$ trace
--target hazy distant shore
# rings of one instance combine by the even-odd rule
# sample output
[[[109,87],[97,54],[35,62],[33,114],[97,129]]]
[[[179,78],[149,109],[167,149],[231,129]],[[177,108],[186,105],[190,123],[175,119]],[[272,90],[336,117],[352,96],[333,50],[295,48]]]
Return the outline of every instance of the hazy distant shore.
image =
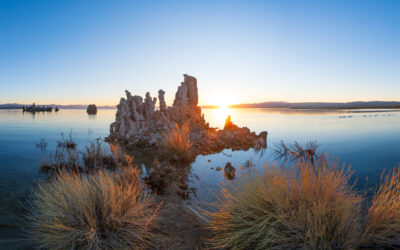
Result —
[[[248,104],[244,104],[230,105],[229,108],[251,108],[288,109],[298,110],[299,109],[322,110],[336,110],[359,109],[400,109],[400,102],[390,101],[372,101],[368,102],[355,102],[339,103],[317,102],[302,102],[298,103],[280,102],[268,102]],[[37,104],[37,106],[43,106],[55,108],[56,106],[61,109],[86,109],[88,105],[61,105],[51,104],[47,105]],[[22,109],[23,106],[29,106],[31,105],[20,104],[15,103],[11,104],[0,104],[0,109]],[[97,106],[98,109],[115,109],[117,106],[107,105]],[[215,109],[220,107],[217,105],[204,105],[200,108]]]
[[[36,106],[42,107],[40,106],[51,107],[54,109],[56,107],[58,107],[60,109],[86,109],[88,105],[65,105],[47,104],[49,105],[43,104],[36,104]],[[33,104],[0,104],[0,109],[22,109],[23,106],[28,107],[26,106],[30,106]],[[115,106],[108,105],[104,105],[102,106],[97,106],[98,109],[114,109],[117,107]]]
[[[352,102],[340,103],[318,102],[302,102],[298,103],[280,102],[267,102],[250,104],[246,104],[230,105],[229,108],[276,108],[299,109],[337,109],[335,110],[342,109],[396,109],[400,108],[400,102],[390,101],[371,101],[369,102]]]

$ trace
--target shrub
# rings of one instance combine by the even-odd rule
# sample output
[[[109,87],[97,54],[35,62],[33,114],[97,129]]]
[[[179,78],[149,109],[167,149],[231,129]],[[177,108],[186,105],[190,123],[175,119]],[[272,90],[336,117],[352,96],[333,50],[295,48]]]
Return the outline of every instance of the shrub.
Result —
[[[75,172],[84,170],[80,163],[80,156],[78,151],[74,148],[61,147],[57,146],[54,154],[50,154],[50,158],[42,157],[40,164],[40,170],[50,174],[58,173],[56,172],[60,171],[75,171]]]
[[[316,141],[310,141],[305,144],[307,145],[301,145],[295,141],[293,145],[288,145],[283,141],[281,139],[280,143],[276,144],[276,148],[274,150],[273,154],[276,160],[281,160],[285,163],[288,161],[294,162],[298,161],[302,161],[307,162],[307,161],[313,165],[315,161],[323,161],[326,156],[323,152],[319,152],[319,146]]]
[[[91,171],[102,168],[110,169],[114,169],[116,168],[118,164],[119,158],[113,154],[112,150],[112,154],[108,153],[103,149],[100,141],[96,139],[96,143],[92,142],[87,146],[85,151],[82,155],[84,168],[87,171]]]
[[[145,182],[151,189],[154,193],[161,194],[165,194],[165,190],[169,187],[170,187],[173,182],[173,178],[172,180],[171,175],[173,168],[169,165],[161,166],[157,165],[152,168],[152,172],[147,176],[144,178]]]
[[[192,146],[192,143],[190,139],[190,131],[191,131],[189,123],[186,122],[181,125],[177,124],[173,127],[166,133],[164,133],[162,138],[161,145],[166,152],[166,154],[177,156],[180,159],[185,159],[191,157],[190,150]]]
[[[374,197],[368,210],[366,230],[368,245],[382,246],[386,247],[395,246],[400,244],[400,168],[392,171],[392,173],[386,176]]]
[[[103,169],[114,170],[118,167],[133,166],[133,157],[125,153],[125,151],[120,149],[118,145],[109,143],[111,153],[110,151],[109,153],[103,146],[100,140],[96,140],[95,142],[90,142],[83,152],[79,151],[76,147],[70,148],[63,146],[57,146],[54,154],[50,154],[50,158],[42,157],[40,164],[40,169],[45,172],[51,174],[56,174],[60,171],[79,172],[94,172]]]
[[[298,248],[311,249],[349,249],[357,247],[362,240],[363,232],[361,217],[361,206],[362,198],[355,193],[349,184],[350,172],[341,168],[335,162],[322,161],[316,162],[317,172],[311,162],[299,161],[295,168],[265,167],[265,172],[261,175],[242,175],[233,183],[226,184],[218,198],[213,211],[206,212],[210,217],[210,227],[215,232],[210,242],[217,248],[240,249],[283,249],[287,248],[292,249]]]
[[[94,175],[84,175],[61,172],[51,182],[40,184],[34,194],[29,206],[29,213],[26,217],[27,221],[27,233],[38,248],[53,249],[142,249],[151,245],[151,239],[155,236],[153,230],[157,223],[158,206],[154,204],[154,196],[146,193],[142,184],[139,180],[138,171],[132,168],[126,168],[117,173],[112,173],[105,171],[100,171]]]
[[[57,141],[57,147],[71,149],[75,149],[77,145],[73,139],[72,138],[72,129],[69,134],[69,138],[65,138],[63,131],[61,134],[61,140]]]

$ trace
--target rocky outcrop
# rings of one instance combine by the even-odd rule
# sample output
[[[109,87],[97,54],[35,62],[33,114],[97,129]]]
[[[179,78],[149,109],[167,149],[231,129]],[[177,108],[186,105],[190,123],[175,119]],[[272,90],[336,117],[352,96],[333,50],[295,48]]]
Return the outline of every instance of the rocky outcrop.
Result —
[[[136,95],[132,96],[130,92],[126,90],[126,98],[121,98],[116,115],[116,121],[110,125],[110,135],[107,140],[122,143],[129,147],[153,147],[158,148],[162,147],[162,136],[177,124],[189,123],[190,129],[190,139],[193,145],[191,149],[195,155],[219,152],[226,148],[231,148],[235,150],[253,148],[266,148],[266,142],[267,132],[263,132],[258,135],[246,128],[241,128],[233,124],[229,116],[226,125],[223,130],[209,127],[204,118],[198,105],[198,96],[197,79],[191,76],[184,74],[184,81],[179,85],[172,107],[167,107],[164,97],[165,92],[162,90],[158,90],[159,109],[154,108],[158,98],[151,98],[150,93],[146,93],[145,99]]]
[[[87,113],[90,114],[97,114],[97,108],[95,104],[92,104],[88,105],[87,109]]]
[[[224,170],[224,174],[227,179],[231,180],[235,178],[235,174],[236,170],[232,165],[230,162],[227,162],[225,167]]]

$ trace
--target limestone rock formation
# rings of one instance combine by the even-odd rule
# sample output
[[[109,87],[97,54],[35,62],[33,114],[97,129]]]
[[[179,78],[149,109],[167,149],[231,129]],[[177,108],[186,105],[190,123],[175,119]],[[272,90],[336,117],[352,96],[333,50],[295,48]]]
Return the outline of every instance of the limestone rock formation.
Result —
[[[188,105],[192,105],[197,106],[198,102],[198,94],[197,83],[197,79],[193,77],[186,74],[184,74],[184,82],[179,86],[174,99],[173,107],[179,107]]]
[[[87,113],[90,114],[97,114],[97,108],[95,104],[92,104],[88,105],[87,109]]]
[[[166,103],[164,97],[165,93],[164,91],[160,89],[158,92],[159,96],[158,94],[159,100],[160,112],[165,113],[167,109]]]
[[[165,92],[162,90],[158,90],[159,110],[154,109],[158,98],[151,98],[150,93],[146,93],[145,99],[137,95],[132,96],[130,92],[126,90],[126,98],[121,98],[116,115],[116,121],[110,125],[110,135],[107,140],[125,144],[127,147],[148,147],[161,148],[162,135],[167,132],[177,124],[189,123],[190,129],[190,139],[193,144],[192,148],[194,155],[219,152],[226,148],[231,148],[235,150],[244,149],[246,150],[252,147],[261,148],[266,148],[266,142],[267,132],[263,132],[257,135],[246,127],[241,128],[233,124],[228,116],[227,124],[223,130],[219,130],[209,127],[204,118],[198,105],[198,96],[197,79],[191,76],[184,74],[184,80],[178,88],[172,107],[167,107],[164,97]]]

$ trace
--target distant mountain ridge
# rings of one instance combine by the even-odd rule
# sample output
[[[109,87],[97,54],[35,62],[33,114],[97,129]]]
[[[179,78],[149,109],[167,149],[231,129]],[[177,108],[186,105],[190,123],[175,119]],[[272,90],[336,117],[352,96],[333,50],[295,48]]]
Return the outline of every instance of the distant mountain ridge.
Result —
[[[244,104],[230,105],[229,108],[279,108],[302,109],[357,109],[380,108],[400,108],[400,102],[396,101],[356,101],[354,102],[343,102],[345,103],[337,102],[293,102],[295,103],[287,102],[265,102],[248,104]],[[76,105],[67,105],[45,104],[47,105],[39,104],[35,104],[38,106],[43,106],[55,108],[56,106],[60,109],[86,109],[88,105],[84,105],[80,104]],[[7,103],[8,104],[0,104],[0,109],[22,109],[22,106],[31,106],[32,104]],[[104,105],[102,106],[97,106],[98,109],[113,109],[117,106],[108,105]],[[202,108],[218,108],[218,105],[203,105]]]
[[[302,109],[357,109],[380,108],[400,108],[400,102],[394,101],[369,101],[365,102],[361,101],[354,102],[346,102],[342,103],[338,102],[298,102],[294,103],[286,102],[264,102],[260,103],[246,104],[230,105],[229,108],[279,108]]]
[[[52,107],[53,109],[57,106],[60,109],[86,109],[88,105],[84,105],[80,104],[76,105],[66,105],[46,104],[36,104],[36,106],[41,106]],[[30,106],[33,104],[24,104],[12,103],[8,103],[6,104],[0,104],[0,109],[22,109],[23,106]],[[104,105],[102,106],[97,106],[98,109],[111,109],[116,108],[116,106]]]

